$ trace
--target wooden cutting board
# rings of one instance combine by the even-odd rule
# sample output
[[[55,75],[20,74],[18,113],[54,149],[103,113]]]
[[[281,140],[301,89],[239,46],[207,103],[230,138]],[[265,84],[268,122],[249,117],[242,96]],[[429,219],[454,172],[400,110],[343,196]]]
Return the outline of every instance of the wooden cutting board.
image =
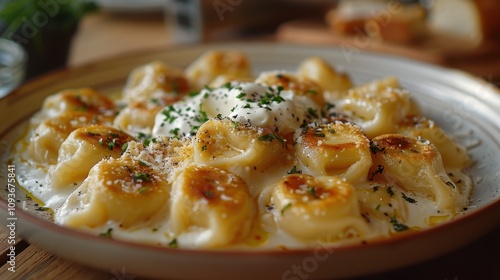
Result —
[[[411,45],[401,45],[374,39],[364,35],[347,36],[337,34],[331,30],[325,23],[318,21],[299,20],[284,23],[277,29],[277,39],[283,41],[301,43],[328,44],[336,45],[354,53],[367,50],[403,56],[414,59],[444,66],[460,69],[475,75],[480,76],[493,83],[500,84],[500,41],[490,42],[485,43],[477,47],[472,46],[469,42],[441,34],[429,31],[427,35],[417,42]]]

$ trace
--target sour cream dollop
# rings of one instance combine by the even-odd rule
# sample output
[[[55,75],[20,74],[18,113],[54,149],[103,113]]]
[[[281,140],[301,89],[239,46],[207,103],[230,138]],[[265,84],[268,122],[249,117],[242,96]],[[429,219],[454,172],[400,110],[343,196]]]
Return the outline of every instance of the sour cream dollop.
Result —
[[[153,131],[153,137],[161,136],[180,137],[186,137],[195,135],[199,127],[209,119],[217,117],[222,118],[226,117],[236,122],[245,123],[259,127],[272,129],[273,131],[285,134],[293,132],[305,124],[319,120],[322,114],[319,106],[310,97],[297,95],[293,91],[274,86],[267,86],[256,83],[232,83],[216,89],[205,88],[198,95],[186,98],[174,104],[164,107],[156,116]]]

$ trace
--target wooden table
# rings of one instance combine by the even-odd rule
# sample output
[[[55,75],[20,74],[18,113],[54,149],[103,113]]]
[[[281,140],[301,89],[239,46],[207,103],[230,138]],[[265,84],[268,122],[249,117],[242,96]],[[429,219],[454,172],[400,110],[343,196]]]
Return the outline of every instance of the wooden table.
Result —
[[[168,31],[161,16],[144,17],[140,18],[118,17],[107,14],[97,14],[85,19],[75,40],[70,58],[70,65],[76,66],[111,56],[116,56],[127,52],[144,50],[173,44],[168,35]],[[500,226],[480,239],[464,247],[440,257],[424,263],[401,269],[367,277],[360,279],[425,279],[448,280],[483,279],[500,279]],[[2,226],[0,233],[0,261],[2,265],[0,272],[0,279],[141,279],[133,275],[128,274],[126,268],[122,271],[101,271],[72,262],[53,255],[18,238],[16,248],[17,252],[15,273],[8,271],[7,256],[7,229]]]

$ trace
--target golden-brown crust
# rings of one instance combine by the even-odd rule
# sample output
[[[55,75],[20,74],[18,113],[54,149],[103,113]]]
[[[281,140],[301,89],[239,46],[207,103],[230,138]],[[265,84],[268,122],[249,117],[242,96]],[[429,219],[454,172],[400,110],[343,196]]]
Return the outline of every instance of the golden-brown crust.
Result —
[[[221,207],[225,209],[238,208],[238,204],[249,197],[250,195],[245,183],[242,179],[235,174],[224,170],[208,166],[199,166],[193,165],[186,168],[184,172],[185,183],[187,186],[185,195],[190,196],[195,201],[202,199],[206,200],[209,205],[213,207]]]

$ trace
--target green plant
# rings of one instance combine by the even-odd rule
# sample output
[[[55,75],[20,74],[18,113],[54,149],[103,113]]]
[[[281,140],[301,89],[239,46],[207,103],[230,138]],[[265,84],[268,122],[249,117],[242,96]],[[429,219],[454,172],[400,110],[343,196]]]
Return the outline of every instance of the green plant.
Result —
[[[86,0],[9,0],[0,6],[0,19],[6,27],[4,34],[11,34],[19,30],[23,25],[30,24],[40,29],[45,27],[56,26],[61,29],[69,28],[79,22],[83,16],[90,12],[96,11],[98,7],[94,1]]]
[[[71,41],[78,28],[79,22],[85,15],[98,9],[97,5],[94,1],[86,0],[0,0],[0,33],[1,37],[14,41],[22,45],[28,55],[25,78],[30,79],[44,73],[64,66],[67,62],[71,45]]]

